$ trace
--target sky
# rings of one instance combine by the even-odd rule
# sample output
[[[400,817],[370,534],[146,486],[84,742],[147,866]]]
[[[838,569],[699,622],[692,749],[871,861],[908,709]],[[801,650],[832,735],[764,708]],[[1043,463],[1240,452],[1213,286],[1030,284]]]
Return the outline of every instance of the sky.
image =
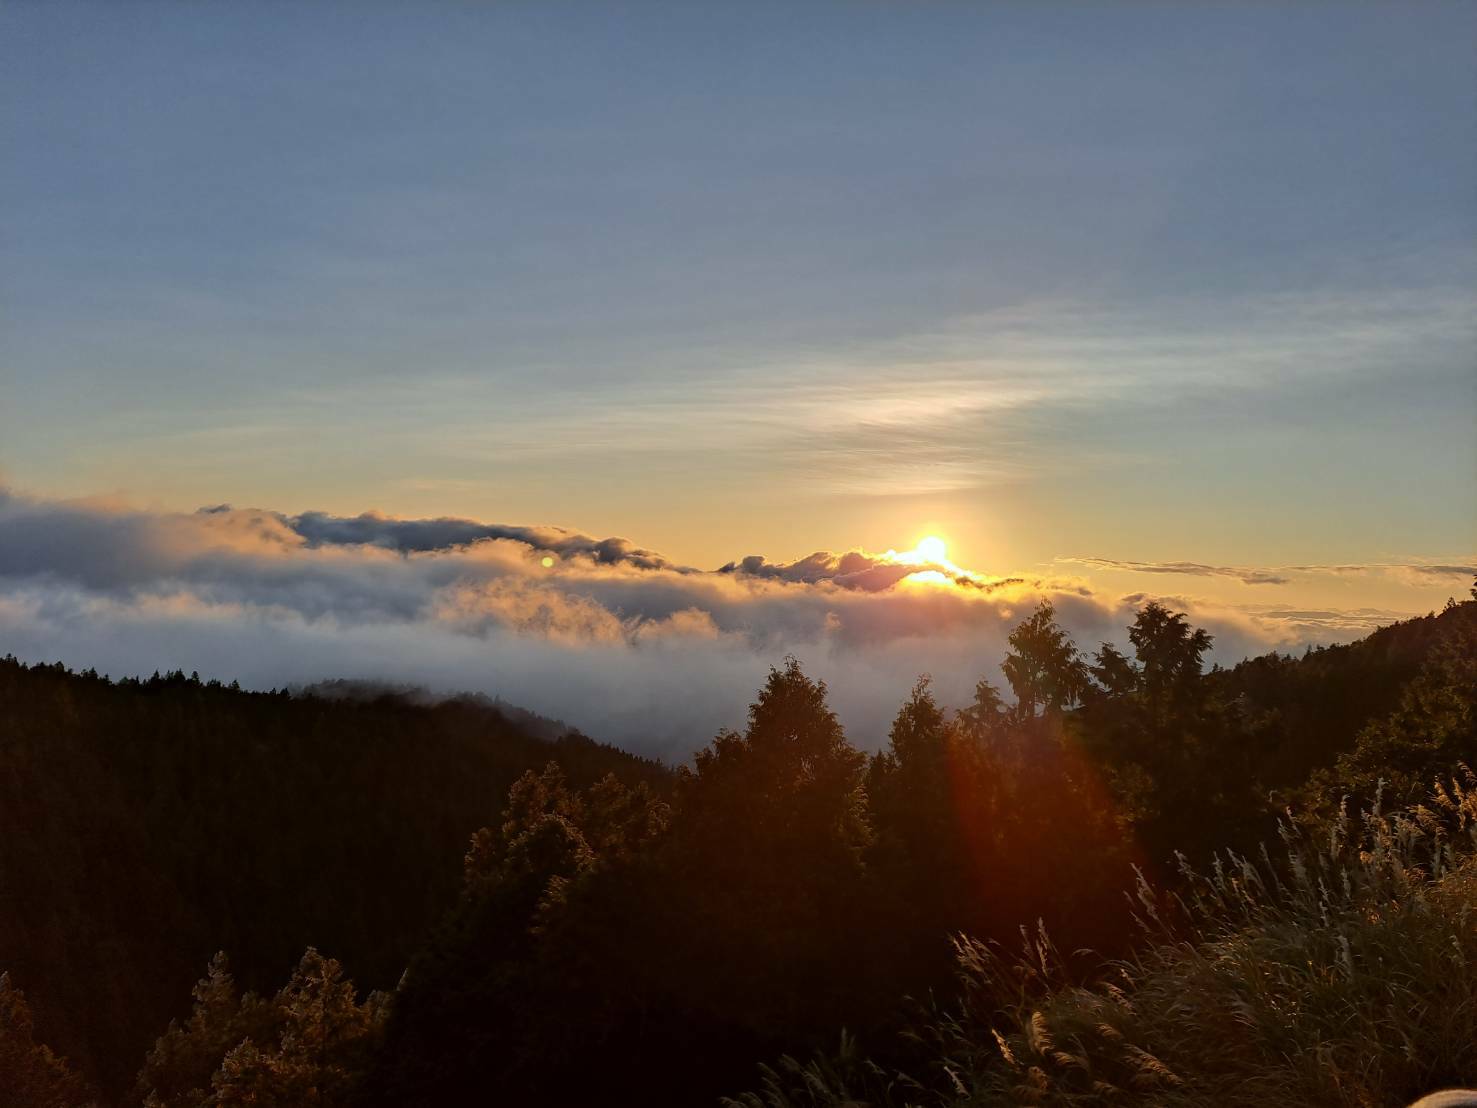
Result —
[[[1164,597],[1219,631],[1218,657],[1341,639],[1465,594],[1477,548],[1477,8],[1469,4],[765,4],[61,4],[0,6],[0,648],[125,670],[177,665],[270,681],[370,673],[484,688],[634,742],[671,695],[699,688],[684,735],[728,718],[785,649],[826,670],[855,727],[871,735],[924,663],[951,690],[994,662],[1004,626],[1031,598],[1054,597],[1098,637],[1146,597]],[[857,581],[839,565],[847,551],[879,566],[930,534],[946,540],[950,583]],[[466,521],[412,549],[378,525],[356,543],[312,529],[373,511],[383,520]],[[696,635],[709,643],[678,679],[653,639]]]

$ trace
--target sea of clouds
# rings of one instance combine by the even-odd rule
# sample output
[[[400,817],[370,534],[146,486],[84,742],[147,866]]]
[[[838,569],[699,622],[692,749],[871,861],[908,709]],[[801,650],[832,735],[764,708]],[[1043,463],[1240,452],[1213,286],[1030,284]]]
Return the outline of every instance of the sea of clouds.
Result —
[[[944,704],[963,705],[980,675],[996,680],[1010,629],[1045,599],[1084,649],[1116,640],[1148,594],[1107,595],[1077,575],[992,577],[860,551],[820,552],[788,564],[750,555],[713,570],[687,567],[619,538],[597,539],[556,527],[499,525],[461,519],[394,519],[373,512],[351,517],[212,507],[189,513],[144,510],[110,502],[49,500],[0,489],[0,652],[123,676],[177,668],[265,689],[343,678],[419,684],[437,692],[481,691],[566,721],[590,734],[650,755],[680,761],[724,726],[741,726],[747,705],[769,667],[790,653],[830,686],[833,705],[855,741],[872,748],[884,741],[889,720],[918,674],[929,673]],[[1355,637],[1399,613],[1303,611],[1266,604],[1254,610],[1209,606],[1184,597],[1164,597],[1215,634],[1214,657],[1226,663],[1265,649]],[[1421,566],[1414,571],[1472,572],[1467,566]]]

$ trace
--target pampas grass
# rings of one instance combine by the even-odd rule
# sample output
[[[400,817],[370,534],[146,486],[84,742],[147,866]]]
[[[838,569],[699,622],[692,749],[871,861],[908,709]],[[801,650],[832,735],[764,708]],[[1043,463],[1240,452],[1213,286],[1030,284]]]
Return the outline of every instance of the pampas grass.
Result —
[[[825,1106],[941,1106],[1149,1104],[1188,1108],[1290,1104],[1379,1108],[1477,1078],[1477,777],[1464,766],[1423,804],[1386,814],[1378,808],[1308,827],[1287,819],[1278,849],[1252,857],[1224,854],[1203,874],[1181,862],[1181,882],[1173,893],[1155,889],[1141,878],[1132,894],[1144,938],[1135,957],[1111,963],[1087,985],[1077,980],[1043,928],[1023,929],[1017,952],[961,935],[955,940],[963,997],[951,1011],[934,1010],[913,1032],[933,1060],[911,1075],[889,1073],[866,1061],[849,1038],[835,1055],[803,1065],[790,1058],[764,1070],[762,1090],[725,1102],[732,1108],[821,1108]]]

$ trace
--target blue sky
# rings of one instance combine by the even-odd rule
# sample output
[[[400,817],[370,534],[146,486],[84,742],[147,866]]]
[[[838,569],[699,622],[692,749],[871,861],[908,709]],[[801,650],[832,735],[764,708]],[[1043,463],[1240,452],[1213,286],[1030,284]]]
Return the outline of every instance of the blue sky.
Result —
[[[1000,574],[1074,557],[1246,564],[1455,557],[1477,546],[1477,397],[1472,300],[1477,284],[1476,6],[1413,4],[224,5],[58,4],[0,9],[0,185],[6,263],[0,271],[0,480],[37,497],[111,494],[173,510],[211,503],[553,523],[632,538],[689,564],[712,566],[750,552],[791,559],[817,549],[904,547],[926,531],[947,535],[956,561]]]

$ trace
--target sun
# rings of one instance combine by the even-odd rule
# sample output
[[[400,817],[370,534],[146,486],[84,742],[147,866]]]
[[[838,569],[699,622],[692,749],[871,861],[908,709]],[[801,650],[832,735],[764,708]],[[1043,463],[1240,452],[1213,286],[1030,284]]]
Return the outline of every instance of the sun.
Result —
[[[930,534],[918,540],[912,549],[904,551],[889,549],[882,557],[887,563],[912,568],[902,579],[911,584],[955,585],[976,582],[976,575],[949,561],[947,543],[941,536]]]
[[[884,556],[885,560],[896,565],[915,567],[905,578],[911,584],[953,584],[967,578],[972,579],[973,575],[950,561],[946,541],[938,535],[927,535],[917,541],[913,549],[900,552],[889,548]]]
[[[947,547],[944,540],[936,536],[927,536],[916,543],[915,552],[922,561],[932,564],[947,564]]]

